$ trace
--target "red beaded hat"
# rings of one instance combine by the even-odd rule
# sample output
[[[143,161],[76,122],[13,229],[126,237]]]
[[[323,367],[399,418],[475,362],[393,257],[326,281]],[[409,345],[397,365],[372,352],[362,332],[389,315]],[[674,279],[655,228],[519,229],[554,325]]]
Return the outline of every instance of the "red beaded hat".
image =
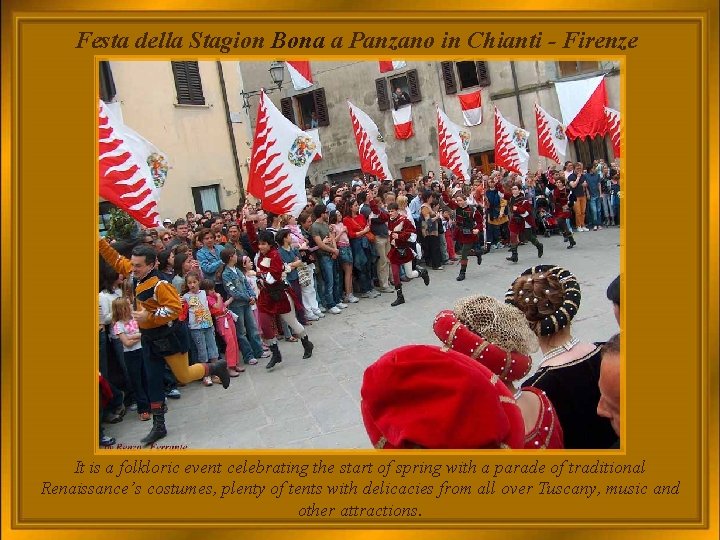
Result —
[[[466,325],[459,321],[454,312],[449,310],[444,310],[437,315],[433,323],[433,329],[437,337],[448,347],[478,361],[493,373],[499,376],[503,382],[510,382],[519,380],[528,375],[532,366],[532,359],[528,356],[515,351],[510,352],[492,343],[468,329]]]
[[[391,350],[366,369],[361,389],[361,410],[364,424],[371,441],[376,448],[427,448],[438,449],[523,448],[524,421],[511,393],[497,376],[480,364],[459,353],[428,345],[410,345]]]

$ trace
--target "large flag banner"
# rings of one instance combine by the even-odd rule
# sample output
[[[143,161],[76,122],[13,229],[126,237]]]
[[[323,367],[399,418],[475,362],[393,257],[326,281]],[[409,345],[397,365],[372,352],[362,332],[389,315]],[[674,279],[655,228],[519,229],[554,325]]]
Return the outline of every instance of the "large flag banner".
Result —
[[[607,122],[604,109],[607,104],[607,97],[604,76],[599,76],[586,79],[559,83],[555,83],[556,90],[558,97],[563,120],[566,127],[566,134],[569,139],[573,140],[577,138],[594,137],[598,135],[605,135],[607,131]]]
[[[285,61],[286,65],[290,74],[293,86],[296,91],[305,89],[313,85],[313,81],[309,61]]]
[[[248,192],[262,201],[262,206],[266,211],[278,214],[290,214],[297,217],[304,208],[307,202],[305,187],[305,181],[307,170],[317,151],[317,146],[313,138],[285,118],[263,91],[259,104],[249,172]]]
[[[386,152],[386,144],[377,126],[371,118],[364,112],[348,101],[350,115],[360,159],[361,169],[363,172],[377,176],[380,180],[393,179],[388,164],[388,160]]]
[[[392,113],[396,139],[408,139],[413,136],[412,106],[408,105],[397,110],[393,110]]]
[[[465,126],[472,126],[479,125],[482,121],[482,114],[481,91],[477,89],[477,91],[462,95],[458,95],[461,107]]]
[[[470,133],[454,123],[450,121],[446,114],[437,107],[438,125],[439,160],[440,166],[448,169],[457,177],[464,180],[469,178],[470,162],[468,151],[470,139]]]
[[[319,135],[319,128],[314,128],[312,129],[306,130],[307,135],[310,136],[316,145],[317,152],[314,158],[313,157],[313,162],[318,161],[322,159],[322,147]]]
[[[529,155],[527,148],[529,133],[525,130],[516,126],[508,121],[500,114],[499,110],[495,106],[495,161],[496,165],[501,166],[510,171],[515,172],[524,176],[528,173]]]
[[[558,163],[564,162],[567,151],[567,138],[565,134],[565,129],[561,122],[550,115],[536,103],[535,109],[538,143],[538,152],[539,156],[547,157]]]
[[[124,124],[122,119],[100,99],[99,104],[99,130],[98,137],[99,159],[99,195],[123,210],[143,225],[151,228],[162,224],[157,205],[161,189],[166,179],[169,167],[166,154],[133,130]]]
[[[384,73],[396,70],[402,69],[407,66],[405,61],[384,61],[380,60],[379,63],[380,73]]]
[[[621,157],[621,132],[620,115],[619,111],[606,107],[605,108],[605,112],[608,126],[608,130],[612,143],[615,157]]]

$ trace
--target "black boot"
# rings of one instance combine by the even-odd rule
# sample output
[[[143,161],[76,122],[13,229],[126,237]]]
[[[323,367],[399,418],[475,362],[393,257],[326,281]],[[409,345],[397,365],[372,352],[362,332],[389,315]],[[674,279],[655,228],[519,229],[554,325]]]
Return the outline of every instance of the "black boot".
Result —
[[[461,266],[459,275],[458,276],[456,279],[456,281],[461,281],[465,280],[466,274],[466,266],[462,265],[464,266]]]
[[[538,243],[535,244],[538,252],[538,258],[541,258],[543,254],[543,250],[544,248],[543,244],[538,242]]]
[[[153,425],[150,432],[141,441],[141,445],[146,446],[150,445],[163,438],[167,435],[167,432],[165,424],[164,415],[162,412],[153,412]]]
[[[282,360],[281,354],[277,343],[276,343],[269,346],[269,348],[272,353],[271,359],[266,366],[266,369],[269,370],[273,369],[276,364],[281,362]]]
[[[568,237],[569,244],[567,247],[567,249],[572,249],[576,244],[576,242],[572,234],[571,233]]]
[[[211,376],[215,375],[219,377],[222,383],[223,388],[227,389],[230,384],[230,377],[226,362],[227,361],[222,360],[218,360],[210,365],[209,373]]]
[[[305,336],[301,338],[301,343],[303,347],[304,351],[303,359],[306,359],[311,357],[314,346],[312,342],[310,342],[309,338],[306,334]]]
[[[428,286],[430,282],[430,277],[428,272],[426,268],[422,267],[418,267],[419,274],[421,278],[422,278],[425,285]]]
[[[397,294],[396,300],[391,303],[391,306],[394,307],[399,305],[405,303],[405,300],[402,291],[402,286],[398,285],[394,288],[396,288],[396,296]]]
[[[516,263],[518,262],[518,257],[517,248],[518,247],[514,246],[511,249],[511,256],[506,258],[506,260]]]
[[[479,266],[480,265],[482,264],[482,248],[481,248],[476,251],[477,262]]]

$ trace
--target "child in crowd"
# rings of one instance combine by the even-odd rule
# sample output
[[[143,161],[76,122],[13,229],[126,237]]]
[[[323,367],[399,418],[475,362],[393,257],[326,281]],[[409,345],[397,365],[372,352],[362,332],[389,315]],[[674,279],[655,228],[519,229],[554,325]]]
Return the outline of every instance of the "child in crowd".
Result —
[[[258,358],[263,358],[270,355],[264,352],[258,331],[258,325],[252,309],[256,302],[257,296],[245,274],[238,267],[238,258],[237,251],[233,248],[229,247],[222,250],[220,257],[225,265],[221,275],[223,283],[231,301],[228,305],[230,310],[236,315],[235,324],[236,335],[245,364],[254,365],[258,363]],[[249,260],[248,256],[244,256],[242,261]]]
[[[338,285],[342,284],[344,289],[344,294],[342,298],[343,303],[356,303],[360,300],[354,296],[352,279],[353,269],[353,257],[346,225],[342,222],[343,216],[339,210],[335,210],[329,214],[329,228],[330,232],[334,237],[339,254],[336,262],[340,265],[342,280],[337,280]]]
[[[454,240],[453,236],[455,224],[451,210],[445,209],[442,214],[442,224],[446,241],[447,250],[450,261],[458,261],[455,251]]]
[[[215,339],[213,324],[206,293],[200,289],[200,277],[196,272],[192,271],[185,275],[186,292],[181,296],[188,307],[188,326],[192,340],[196,346],[199,363],[212,363],[216,361],[219,355]],[[208,387],[213,385],[212,378],[208,375],[203,378],[203,384]]]
[[[134,394],[137,406],[137,410],[140,420],[147,421],[151,418],[147,387],[147,382],[145,376],[143,356],[141,342],[141,336],[138,324],[132,317],[131,303],[127,297],[119,297],[113,300],[111,307],[112,313],[112,333],[122,343],[124,360],[129,376],[129,383]]]
[[[237,316],[227,308],[232,302],[232,296],[225,301],[220,294],[215,291],[214,284],[211,280],[205,279],[201,281],[201,288],[205,291],[210,309],[210,312],[215,322],[215,327],[217,332],[226,344],[225,357],[229,371],[230,377],[237,377],[240,373],[246,370],[239,361],[238,341],[236,333],[235,320]]]

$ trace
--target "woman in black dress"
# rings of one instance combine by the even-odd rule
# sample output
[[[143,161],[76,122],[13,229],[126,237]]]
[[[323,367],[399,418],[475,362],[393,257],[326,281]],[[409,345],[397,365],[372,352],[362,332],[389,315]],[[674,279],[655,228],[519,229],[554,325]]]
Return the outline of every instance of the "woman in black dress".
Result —
[[[514,305],[521,310],[538,338],[543,355],[543,359],[538,370],[524,382],[522,387],[533,386],[544,391],[555,406],[563,430],[565,449],[609,449],[616,441],[617,437],[608,419],[599,417],[596,412],[601,393],[598,386],[601,358],[601,344],[583,343],[571,335],[571,320],[577,313],[580,303],[580,287],[574,275],[561,267],[549,265],[538,265],[523,272],[515,281],[506,294],[506,302]]]

